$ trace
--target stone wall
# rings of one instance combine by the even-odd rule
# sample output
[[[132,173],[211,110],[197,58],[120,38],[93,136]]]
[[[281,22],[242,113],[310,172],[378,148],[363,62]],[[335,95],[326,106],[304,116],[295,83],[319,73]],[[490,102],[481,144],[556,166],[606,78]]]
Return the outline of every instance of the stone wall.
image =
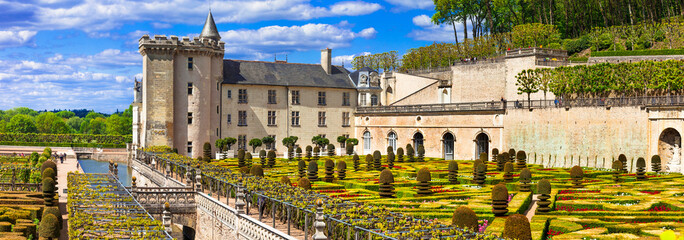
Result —
[[[411,105],[431,103],[439,103],[439,91],[438,87],[439,85],[437,81],[423,88],[408,96],[407,96],[400,100],[393,103],[393,105]]]
[[[655,55],[653,56],[621,56],[599,57],[590,57],[588,60],[588,64],[609,63],[615,63],[628,62],[628,63],[648,60],[653,61],[677,60],[684,60],[684,55]]]
[[[401,101],[402,99],[431,84],[432,84],[438,81],[430,78],[394,72],[396,73],[393,73],[396,80],[395,83],[395,87],[393,87],[393,94],[392,99],[394,99],[394,102],[389,102],[389,105],[395,105],[395,102]],[[437,101],[436,100],[425,100],[431,103],[437,103],[431,101]]]
[[[185,187],[185,184],[179,182],[174,179],[170,178],[166,178],[164,173],[162,173],[155,169],[151,168],[142,162],[135,159],[131,161],[130,165],[133,170],[132,173],[132,177],[136,177],[136,183],[138,187]]]

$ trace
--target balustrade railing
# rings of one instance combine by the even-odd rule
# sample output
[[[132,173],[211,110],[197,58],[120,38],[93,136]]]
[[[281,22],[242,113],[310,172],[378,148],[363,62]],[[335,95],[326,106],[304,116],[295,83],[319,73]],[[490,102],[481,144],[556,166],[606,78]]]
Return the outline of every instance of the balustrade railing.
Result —
[[[411,113],[434,112],[446,112],[469,111],[495,111],[504,109],[504,105],[502,101],[492,101],[488,102],[470,102],[462,103],[440,104],[409,105],[393,106],[363,107],[357,107],[356,112],[358,114],[371,114],[394,113]]]

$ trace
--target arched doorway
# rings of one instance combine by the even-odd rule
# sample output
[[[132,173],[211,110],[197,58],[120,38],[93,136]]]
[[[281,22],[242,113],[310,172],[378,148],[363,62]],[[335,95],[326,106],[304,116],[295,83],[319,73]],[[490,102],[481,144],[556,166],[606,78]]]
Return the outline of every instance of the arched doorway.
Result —
[[[658,143],[658,154],[661,158],[661,163],[663,167],[667,169],[666,167],[668,163],[671,163],[673,159],[674,153],[681,153],[681,137],[680,133],[676,130],[672,128],[666,128],[660,135]],[[679,172],[681,170],[675,169],[672,170]],[[681,154],[678,160],[681,162]]]
[[[363,144],[364,154],[370,154],[371,152],[371,135],[369,131],[365,131],[363,134]]]
[[[396,133],[392,131],[388,135],[388,146],[392,148],[392,151],[396,152],[397,147],[396,144],[397,137]]]
[[[475,159],[479,158],[480,153],[484,153],[483,152],[488,154],[489,148],[489,139],[488,135],[483,132],[477,135],[475,140],[476,144]]]
[[[413,137],[413,146],[415,150],[414,152],[416,156],[417,154],[417,150],[419,145],[423,145],[424,139],[423,134],[420,132],[416,132]]]
[[[443,141],[444,157],[445,160],[453,160],[454,158],[454,137],[451,133],[447,132],[443,137]]]

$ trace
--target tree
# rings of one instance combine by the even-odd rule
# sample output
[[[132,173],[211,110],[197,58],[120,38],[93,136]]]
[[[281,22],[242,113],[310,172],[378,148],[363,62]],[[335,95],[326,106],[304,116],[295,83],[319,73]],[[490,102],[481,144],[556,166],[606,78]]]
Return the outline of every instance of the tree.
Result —
[[[225,141],[226,146],[227,150],[230,150],[232,145],[236,143],[237,141],[237,139],[230,137],[224,139]]]
[[[30,116],[23,114],[17,114],[12,117],[10,121],[7,125],[7,132],[18,133],[35,133],[37,132],[37,128],[33,120]]]
[[[267,148],[271,149],[275,149],[275,146],[271,144],[275,142],[275,140],[274,138],[270,136],[267,136],[262,138],[262,142]]]
[[[346,142],[347,138],[346,136],[338,136],[337,138],[337,142],[339,143],[341,148],[344,147],[344,143]]]
[[[261,139],[255,138],[253,139],[251,139],[248,144],[250,146],[254,149],[253,150],[252,152],[255,152],[257,147],[258,147],[262,146],[262,142]]]
[[[539,91],[537,84],[538,84],[538,77],[535,70],[529,69],[531,70],[524,70],[516,76],[517,81],[516,84],[518,87],[518,94],[523,94],[523,93],[527,94],[528,98],[528,107],[532,108],[531,107],[531,101],[530,97],[531,93],[535,93]]]
[[[54,113],[50,112],[43,112],[36,116],[35,120],[37,129],[39,133],[52,133],[52,130],[53,122],[60,121],[64,121]]]
[[[282,139],[282,144],[287,147],[294,147],[298,139],[298,137],[296,136],[290,136]]]
[[[80,130],[80,127],[83,122],[83,119],[78,117],[70,117],[66,122],[67,126],[68,124],[70,128],[77,132],[81,131]]]
[[[329,140],[326,138],[319,135],[320,136],[314,136],[312,139],[312,144],[314,144],[320,148],[326,147],[328,143],[329,145]]]
[[[106,132],[106,119],[99,117],[94,119],[93,119],[89,121],[87,132],[89,134],[105,134]]]
[[[72,132],[73,131],[67,123],[60,119],[58,121],[54,121],[52,124],[50,133],[57,134],[67,134]]]
[[[85,118],[89,119],[104,118],[104,116],[102,114],[94,112],[95,111],[90,111],[86,116]]]
[[[70,111],[59,111],[61,112],[57,112],[56,115],[64,119],[68,119],[74,117],[75,115],[75,113]]]
[[[128,129],[131,127],[132,123],[127,122],[125,118],[121,117],[117,114],[114,114],[107,118],[105,123],[106,127],[106,133],[110,135],[126,135],[131,133],[132,132]]]
[[[459,7],[458,0],[434,0],[435,8],[436,13],[432,15],[431,21],[435,24],[451,23],[454,31],[455,42],[459,42],[457,34],[456,23],[464,19],[460,13],[463,11]]]

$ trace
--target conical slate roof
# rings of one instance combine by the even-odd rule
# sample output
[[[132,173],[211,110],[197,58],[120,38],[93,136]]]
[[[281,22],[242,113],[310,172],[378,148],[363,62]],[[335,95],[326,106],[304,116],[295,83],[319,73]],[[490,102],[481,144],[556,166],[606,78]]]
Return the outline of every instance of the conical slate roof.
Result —
[[[200,35],[200,38],[207,38],[219,41],[221,38],[219,34],[214,20],[211,11],[210,11],[205,22],[203,29]]]

